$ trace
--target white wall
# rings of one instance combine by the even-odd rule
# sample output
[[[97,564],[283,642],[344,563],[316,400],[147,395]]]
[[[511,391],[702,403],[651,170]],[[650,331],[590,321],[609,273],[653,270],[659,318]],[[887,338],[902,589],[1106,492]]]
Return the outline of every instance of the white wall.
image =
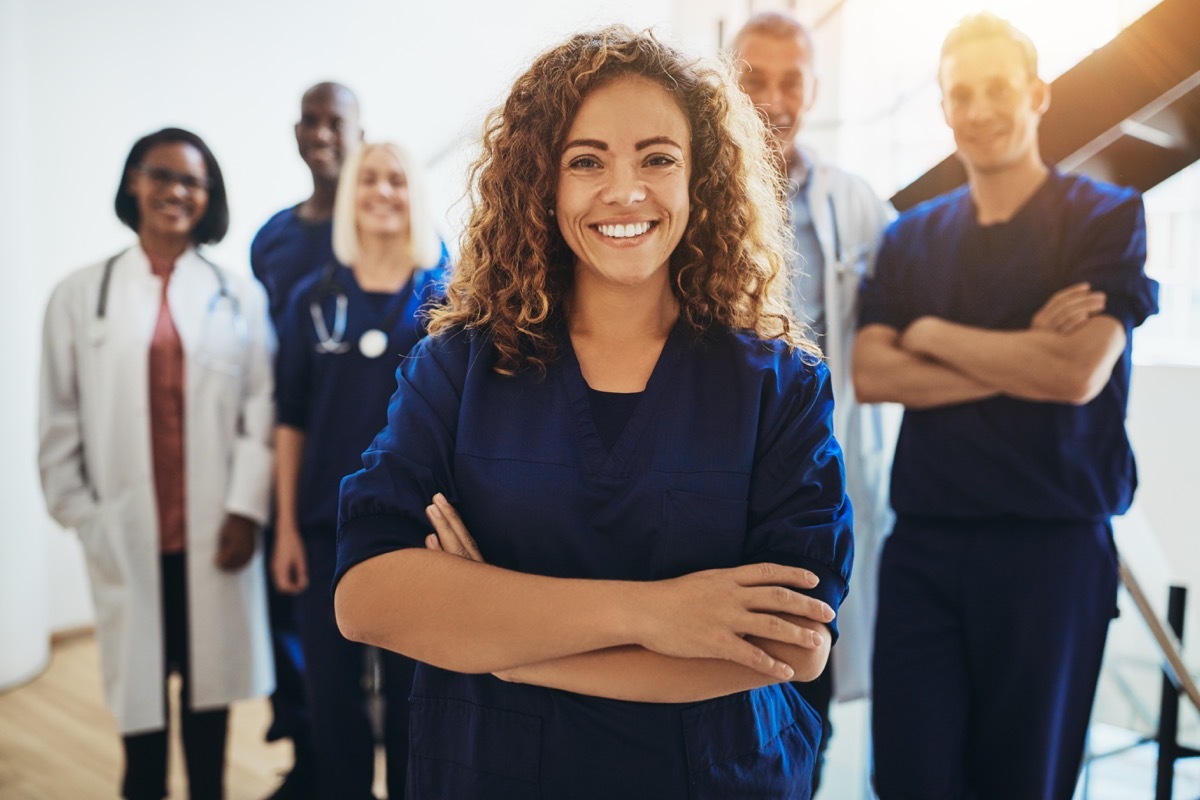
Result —
[[[41,321],[33,300],[41,294],[34,266],[34,240],[30,230],[32,216],[27,201],[34,174],[28,159],[15,156],[30,151],[32,128],[21,123],[28,118],[31,103],[28,88],[28,47],[20,33],[27,23],[26,7],[5,2],[0,5],[0,92],[7,122],[0,127],[0,236],[4,244],[0,257],[5,285],[5,311],[0,316],[0,336],[6,343],[4,363],[8,379],[0,390],[3,406],[0,416],[0,442],[4,443],[0,460],[0,507],[5,511],[0,526],[0,688],[26,679],[36,673],[48,658],[47,617],[45,594],[45,554],[42,513],[38,505],[33,422],[35,413],[37,351],[35,345]]]

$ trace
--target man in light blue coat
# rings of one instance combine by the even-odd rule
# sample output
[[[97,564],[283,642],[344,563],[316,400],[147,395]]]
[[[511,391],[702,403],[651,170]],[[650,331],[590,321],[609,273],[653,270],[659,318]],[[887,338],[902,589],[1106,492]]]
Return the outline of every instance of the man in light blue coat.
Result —
[[[807,323],[825,354],[835,390],[834,431],[845,453],[847,489],[855,511],[855,568],[849,595],[839,613],[840,639],[832,654],[831,665],[817,681],[796,686],[824,720],[822,755],[832,731],[828,718],[831,695],[845,701],[870,696],[870,652],[875,615],[877,554],[892,521],[888,501],[888,479],[899,408],[856,403],[851,379],[850,352],[856,330],[857,291],[861,278],[871,270],[882,230],[895,214],[862,179],[823,161],[796,142],[805,113],[812,107],[817,87],[811,35],[805,26],[787,14],[768,12],[753,16],[733,39],[740,84],[765,117],[778,147],[781,168],[788,173],[797,258],[793,271],[793,303],[798,316]],[[813,774],[813,793],[820,783],[820,756]]]

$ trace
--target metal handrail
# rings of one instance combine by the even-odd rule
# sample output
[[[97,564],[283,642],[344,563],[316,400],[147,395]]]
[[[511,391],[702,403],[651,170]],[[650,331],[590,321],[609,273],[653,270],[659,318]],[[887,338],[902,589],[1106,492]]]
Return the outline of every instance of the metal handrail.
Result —
[[[1182,695],[1188,698],[1195,708],[1200,712],[1200,692],[1182,658],[1182,644],[1178,637],[1167,627],[1163,625],[1124,559],[1119,559],[1119,568],[1121,581],[1131,596],[1161,653],[1163,671],[1171,682]]]

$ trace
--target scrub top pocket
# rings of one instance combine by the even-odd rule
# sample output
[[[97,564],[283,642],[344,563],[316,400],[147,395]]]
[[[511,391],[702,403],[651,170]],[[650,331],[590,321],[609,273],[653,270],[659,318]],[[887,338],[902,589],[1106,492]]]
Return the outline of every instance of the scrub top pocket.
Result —
[[[475,798],[493,800],[536,800],[540,798],[539,771],[541,744],[541,720],[533,716],[452,699],[412,697],[410,709],[410,761],[406,797],[412,800],[467,800]]]
[[[816,743],[820,735],[820,720],[790,685],[782,684],[728,696],[692,707],[683,711],[683,728],[690,778],[691,800],[727,800],[731,798],[769,798],[773,800],[811,800],[811,783],[795,776],[809,776],[814,763]]]
[[[655,557],[655,578],[668,578],[703,570],[740,566],[746,532],[748,505],[746,501],[723,498],[687,491],[669,490],[664,493],[663,508],[663,529]]]

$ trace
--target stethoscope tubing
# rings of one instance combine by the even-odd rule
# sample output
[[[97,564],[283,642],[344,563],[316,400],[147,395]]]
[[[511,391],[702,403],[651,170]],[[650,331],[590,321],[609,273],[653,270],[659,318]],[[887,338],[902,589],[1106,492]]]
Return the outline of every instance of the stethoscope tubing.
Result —
[[[102,322],[106,319],[107,311],[107,303],[112,274],[116,261],[132,249],[132,246],[112,256],[106,261],[102,276],[95,315],[96,321]],[[195,254],[211,269],[218,283],[218,290],[217,294],[210,303],[210,309],[216,299],[223,298],[230,302],[236,316],[241,317],[239,300],[229,290],[227,282],[219,267],[199,253]]]
[[[218,285],[217,291],[208,303],[200,356],[201,361],[205,360],[204,350],[207,344],[212,317],[219,303],[223,300],[229,303],[235,335],[245,350],[249,344],[249,329],[238,298],[231,292],[225,277],[218,266],[201,254],[195,254],[211,269]],[[103,340],[107,319],[107,307],[112,275],[117,260],[130,251],[132,246],[112,256],[106,261],[103,271],[95,313],[91,327],[93,344],[98,344]],[[227,371],[234,371],[231,367]]]
[[[309,310],[316,336],[315,350],[319,354],[340,355],[352,349],[350,343],[344,340],[348,323],[348,313],[349,299],[347,293],[337,282],[336,275],[342,267],[335,262],[331,262],[323,268],[317,285],[310,297]],[[368,358],[376,358],[385,351],[389,334],[403,310],[405,302],[399,302],[382,326],[374,326],[363,333],[359,340],[359,351]],[[333,330],[329,329],[321,303],[332,295],[335,303]],[[415,292],[417,282],[415,276],[410,284]]]

